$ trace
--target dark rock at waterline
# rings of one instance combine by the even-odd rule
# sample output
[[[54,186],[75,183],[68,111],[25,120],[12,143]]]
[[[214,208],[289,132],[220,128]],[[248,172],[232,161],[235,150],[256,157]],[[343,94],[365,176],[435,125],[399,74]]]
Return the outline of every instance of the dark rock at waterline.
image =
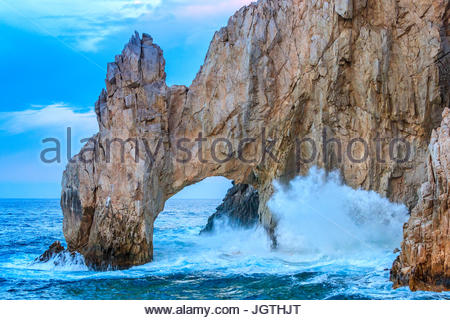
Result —
[[[86,264],[84,259],[82,255],[74,251],[70,251],[69,249],[65,249],[61,244],[60,241],[55,241],[42,255],[35,259],[35,263],[51,263],[55,266],[76,266],[84,268],[88,267]]]
[[[66,251],[64,247],[61,245],[60,241],[56,241],[51,245],[50,245],[49,249],[44,252],[41,256],[36,259],[37,262],[47,262],[54,257]]]
[[[209,217],[207,224],[200,233],[210,232],[214,231],[215,225],[219,219],[226,219],[232,226],[249,228],[257,224],[259,220],[258,212],[259,202],[259,195],[257,190],[253,186],[245,184],[233,184],[233,188],[229,189],[221,205],[217,208],[215,213]]]

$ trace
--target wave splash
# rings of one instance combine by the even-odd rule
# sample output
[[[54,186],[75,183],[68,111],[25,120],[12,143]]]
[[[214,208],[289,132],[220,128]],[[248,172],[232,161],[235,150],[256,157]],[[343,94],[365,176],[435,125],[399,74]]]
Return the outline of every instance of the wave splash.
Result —
[[[398,247],[402,239],[402,227],[408,218],[408,209],[403,205],[392,203],[373,191],[355,190],[343,184],[337,172],[327,173],[323,169],[312,168],[308,176],[295,178],[287,187],[278,183],[274,184],[275,192],[268,204],[270,209],[278,220],[276,232],[280,250],[301,253],[321,254],[329,256],[345,255],[391,249]]]
[[[81,254],[77,253],[71,253],[66,251],[53,255],[48,261],[44,262],[34,261],[31,265],[33,269],[36,269],[48,271],[88,271],[89,269],[86,264],[84,258]]]

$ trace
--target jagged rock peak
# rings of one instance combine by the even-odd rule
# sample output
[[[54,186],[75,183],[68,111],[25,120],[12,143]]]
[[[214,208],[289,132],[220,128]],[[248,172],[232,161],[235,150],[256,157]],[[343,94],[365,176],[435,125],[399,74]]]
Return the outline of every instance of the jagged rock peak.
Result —
[[[166,77],[165,68],[165,61],[163,56],[163,52],[159,46],[153,43],[153,38],[147,34],[143,34],[141,39],[138,32],[135,33],[123,50],[121,55],[115,56],[115,62],[108,63],[106,85],[107,83],[107,91],[109,95],[113,94],[115,89],[119,87],[130,87],[149,84],[158,81],[165,81]]]

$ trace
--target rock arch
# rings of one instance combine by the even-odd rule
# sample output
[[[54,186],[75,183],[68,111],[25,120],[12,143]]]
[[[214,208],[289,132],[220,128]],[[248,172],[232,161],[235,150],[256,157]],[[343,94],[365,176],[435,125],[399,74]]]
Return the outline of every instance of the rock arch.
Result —
[[[124,49],[108,67],[106,86],[96,103],[99,131],[67,167],[63,178],[62,205],[64,216],[64,233],[70,250],[82,252],[89,264],[99,269],[109,267],[125,268],[152,261],[153,224],[165,201],[184,187],[210,176],[220,175],[236,181],[253,185],[259,192],[259,215],[261,223],[271,230],[276,224],[265,204],[272,193],[272,179],[289,179],[298,173],[303,174],[313,165],[340,170],[348,186],[374,190],[392,200],[406,203],[411,209],[418,202],[417,190],[426,179],[427,146],[433,128],[438,127],[444,107],[448,105],[448,29],[448,0],[396,1],[335,0],[325,1],[287,0],[283,1],[261,0],[240,10],[230,18],[228,25],[215,34],[202,67],[190,87],[166,85],[163,53],[148,34],[134,35]],[[370,142],[368,161],[355,163],[339,153],[355,138]],[[389,146],[385,141],[401,137],[411,145],[411,160],[402,164],[388,158]],[[309,138],[316,143],[317,156],[307,163],[298,161],[300,155],[309,156],[314,149],[306,143],[299,146],[298,139]],[[233,147],[233,153],[226,162],[218,161],[229,157],[225,140],[213,143],[219,139],[227,139]],[[330,143],[324,151],[324,139],[339,139],[341,145]],[[82,161],[91,156],[95,153],[97,161]],[[124,154],[122,161],[120,140],[123,144]],[[109,146],[112,157],[108,164]]]

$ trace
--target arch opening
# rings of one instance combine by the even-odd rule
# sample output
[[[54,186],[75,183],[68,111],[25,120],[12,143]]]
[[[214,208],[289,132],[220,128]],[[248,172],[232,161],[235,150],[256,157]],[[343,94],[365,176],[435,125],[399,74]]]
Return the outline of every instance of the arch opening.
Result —
[[[166,201],[164,209],[155,219],[153,227],[153,265],[164,264],[165,268],[176,269],[180,267],[197,268],[215,268],[219,264],[225,265],[227,257],[233,256],[238,257],[244,250],[247,254],[251,254],[250,248],[245,249],[245,242],[252,242],[261,244],[261,249],[266,246],[267,235],[264,229],[259,227],[258,210],[259,201],[256,190],[252,186],[245,184],[236,184],[232,181],[223,177],[209,177],[197,183],[187,186]]]

